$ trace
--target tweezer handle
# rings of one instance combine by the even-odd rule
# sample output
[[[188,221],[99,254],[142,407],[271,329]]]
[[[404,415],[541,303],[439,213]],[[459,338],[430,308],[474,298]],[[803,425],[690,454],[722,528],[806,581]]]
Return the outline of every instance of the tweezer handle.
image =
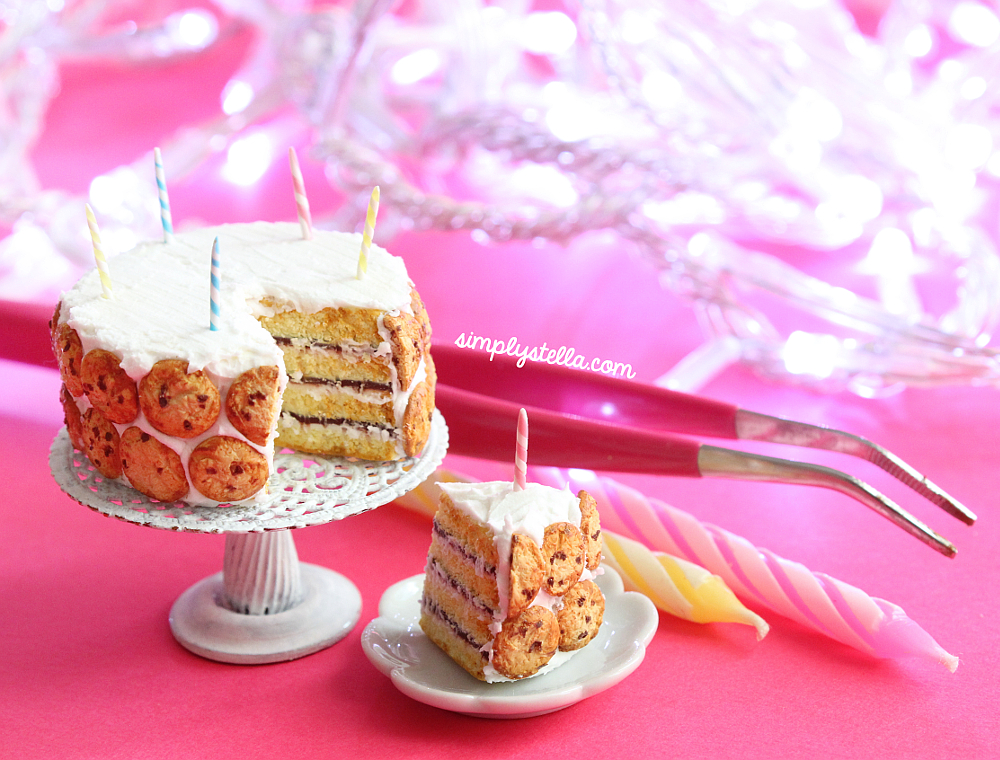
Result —
[[[449,424],[449,453],[514,463],[514,443],[512,431],[516,430],[519,408],[526,408],[529,419],[528,462],[537,465],[632,472],[641,472],[700,478],[698,466],[699,442],[653,431],[634,429],[599,421],[570,416],[539,407],[501,400],[439,383],[436,390],[436,405]]]
[[[463,349],[447,344],[433,344],[432,353],[440,383],[501,399],[596,420],[606,420],[636,428],[668,430],[673,433],[705,437],[736,439],[736,406],[722,402],[584,370],[529,361],[520,369],[512,358],[498,355],[491,362],[489,352]]]

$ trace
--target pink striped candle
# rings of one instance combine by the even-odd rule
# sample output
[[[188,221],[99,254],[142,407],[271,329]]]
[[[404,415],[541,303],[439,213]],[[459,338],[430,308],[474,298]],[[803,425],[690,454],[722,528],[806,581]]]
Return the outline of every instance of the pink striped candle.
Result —
[[[527,480],[527,458],[528,436],[528,422],[526,410],[521,407],[518,418],[516,436],[516,445],[514,469],[514,491],[526,490]]]
[[[211,281],[210,296],[210,331],[218,331],[220,328],[221,314],[220,303],[221,277],[219,243],[218,236],[214,241],[212,250],[210,280]]]
[[[760,604],[844,644],[882,659],[916,655],[938,661],[954,672],[959,663],[897,605],[869,595],[855,587],[754,546],[749,541],[720,528],[699,522],[695,517],[615,481],[586,470],[564,470],[553,468],[532,468],[536,481],[559,487],[569,486],[573,493],[584,488],[597,502],[602,526],[652,548],[692,561],[721,577],[736,594],[752,604]]]
[[[304,183],[296,153],[293,147],[289,147],[289,161],[293,184],[293,188],[299,222],[303,238],[309,240],[313,237],[311,216],[308,199],[305,192]]]

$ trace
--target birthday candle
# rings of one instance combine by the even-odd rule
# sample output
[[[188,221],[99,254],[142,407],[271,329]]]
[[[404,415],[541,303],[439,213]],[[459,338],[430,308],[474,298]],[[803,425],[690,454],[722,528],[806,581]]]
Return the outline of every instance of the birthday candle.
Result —
[[[103,297],[109,299],[113,297],[111,276],[107,261],[102,246],[97,222],[91,207],[85,203],[86,214],[88,225],[92,240],[95,259],[103,291]]]
[[[299,222],[304,239],[312,239],[313,235],[310,209],[296,152],[293,147],[289,147],[289,161],[293,184],[293,188]]]
[[[573,490],[584,488],[597,501],[602,526],[670,554],[688,559],[719,575],[736,593],[748,601],[759,603],[803,625],[859,650],[881,658],[919,656],[934,659],[954,671],[960,661],[945,650],[897,605],[868,595],[860,589],[754,546],[747,540],[715,526],[703,524],[691,515],[655,499],[649,499],[636,490],[588,471],[537,467],[532,473],[534,479],[556,486],[569,486]]]
[[[164,242],[171,242],[173,238],[172,218],[171,213],[160,149],[155,146],[154,151],[155,177],[158,190],[158,194],[161,213],[161,221],[164,232]]]
[[[514,491],[526,490],[528,431],[528,423],[526,410],[522,408],[519,413],[517,424],[514,475]]]
[[[742,605],[722,579],[694,563],[662,552],[652,551],[640,543],[608,530],[603,530],[604,546],[603,561],[615,569],[622,578],[626,589],[642,593],[651,599],[658,608],[676,616],[696,623],[729,622],[751,625],[756,628],[758,640],[764,639],[770,628],[764,619]]]
[[[380,189],[376,185],[373,190],[369,201],[364,229],[361,249],[358,262],[357,275],[358,280],[362,278],[366,272],[367,268],[367,259],[371,246],[374,233],[374,228],[380,197]]]
[[[754,625],[759,640],[768,632],[767,623],[740,603],[721,578],[686,560],[651,551],[641,544],[603,529],[604,545],[603,560],[619,572],[627,588],[647,595],[659,609],[681,618],[697,623],[732,622]],[[435,514],[439,495],[437,483],[470,482],[469,478],[440,468],[416,488],[396,499],[397,504],[431,517]]]
[[[217,236],[213,244],[211,262],[211,271],[210,278],[211,282],[210,297],[210,331],[219,331],[219,324],[221,316],[220,307],[220,264],[219,241]]]

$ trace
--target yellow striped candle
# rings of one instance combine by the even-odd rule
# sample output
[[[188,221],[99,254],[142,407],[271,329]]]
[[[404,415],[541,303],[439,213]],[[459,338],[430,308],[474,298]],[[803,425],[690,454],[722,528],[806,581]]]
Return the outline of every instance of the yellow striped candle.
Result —
[[[765,620],[742,605],[722,579],[694,563],[662,552],[652,551],[640,543],[609,531],[603,531],[604,543],[603,561],[619,573],[627,590],[637,591],[649,597],[659,609],[687,620],[698,623],[723,622],[740,623],[755,626],[758,641],[767,634],[769,627]]]
[[[92,209],[89,204],[85,204],[86,214],[88,225],[92,240],[95,259],[101,282],[103,293],[103,297],[109,299],[113,298],[112,283],[108,263],[102,247],[98,225]]]
[[[368,206],[357,270],[357,279],[362,279],[367,270],[367,264],[368,254],[370,250],[374,233],[374,227],[379,204],[380,194],[379,186],[375,186],[371,195]]]
[[[754,626],[759,640],[770,629],[763,619],[748,609],[736,598],[723,579],[695,564],[665,553],[651,551],[642,544],[606,530],[602,531],[605,549],[602,559],[620,574],[627,588],[646,594],[662,611],[695,623],[732,622]],[[397,504],[431,517],[435,514],[439,496],[438,482],[473,482],[470,478],[443,469],[439,469],[415,489],[396,499]]]

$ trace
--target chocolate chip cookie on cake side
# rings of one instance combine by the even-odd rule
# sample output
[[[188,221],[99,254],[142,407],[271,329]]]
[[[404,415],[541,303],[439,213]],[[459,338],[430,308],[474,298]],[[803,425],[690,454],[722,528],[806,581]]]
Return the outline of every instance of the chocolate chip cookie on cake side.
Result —
[[[594,499],[584,491],[577,494],[529,482],[522,490],[507,482],[480,483],[440,483],[442,493],[435,518],[424,581],[420,626],[431,640],[475,678],[489,682],[519,680],[556,667],[593,640],[603,622],[604,598],[594,579],[599,572],[603,540]]]
[[[261,222],[220,226],[178,234],[169,242],[148,242],[110,260],[114,294],[105,298],[97,270],[92,270],[61,298],[52,321],[52,341],[63,382],[61,397],[70,439],[105,478],[121,478],[151,498],[207,505],[252,499],[262,494],[272,468],[274,448],[284,446],[310,453],[384,461],[416,455],[427,441],[434,404],[435,373],[430,353],[431,328],[425,310],[401,260],[375,245],[370,249],[366,276],[356,275],[361,235],[318,231],[305,240],[298,224]],[[216,236],[222,253],[219,330],[209,330],[209,256]]]

